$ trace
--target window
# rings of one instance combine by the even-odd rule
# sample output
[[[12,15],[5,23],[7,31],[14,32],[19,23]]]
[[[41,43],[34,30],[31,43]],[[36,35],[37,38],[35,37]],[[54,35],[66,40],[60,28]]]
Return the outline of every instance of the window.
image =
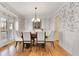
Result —
[[[1,17],[0,20],[0,27],[1,31],[5,31],[6,29],[6,18]]]
[[[13,24],[10,24],[10,25],[9,29],[12,30],[13,28]]]
[[[7,32],[6,25],[7,27],[6,22],[7,21],[6,18],[2,17],[0,19],[0,39],[2,39],[2,40],[7,38]]]
[[[18,21],[16,21],[15,24],[15,29],[17,32],[19,28],[18,24],[19,25]]]

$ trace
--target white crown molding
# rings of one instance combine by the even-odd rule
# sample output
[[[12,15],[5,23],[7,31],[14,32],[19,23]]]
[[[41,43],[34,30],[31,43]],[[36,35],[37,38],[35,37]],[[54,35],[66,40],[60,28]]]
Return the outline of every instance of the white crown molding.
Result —
[[[24,18],[24,16],[22,15],[9,5],[5,2],[1,2],[0,5],[7,9],[9,11],[13,14],[17,16],[16,17]]]

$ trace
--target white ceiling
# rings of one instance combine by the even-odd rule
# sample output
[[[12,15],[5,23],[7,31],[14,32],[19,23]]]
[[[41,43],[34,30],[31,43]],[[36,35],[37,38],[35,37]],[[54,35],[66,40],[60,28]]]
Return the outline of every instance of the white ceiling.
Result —
[[[38,8],[37,11],[37,15],[40,16],[44,16],[48,15],[46,16],[50,15],[49,16],[54,14],[58,8],[62,6],[63,2],[7,2],[7,4],[8,4],[17,11],[21,14],[25,16],[27,15],[28,16],[33,16],[35,12],[34,13],[34,8],[37,7]]]

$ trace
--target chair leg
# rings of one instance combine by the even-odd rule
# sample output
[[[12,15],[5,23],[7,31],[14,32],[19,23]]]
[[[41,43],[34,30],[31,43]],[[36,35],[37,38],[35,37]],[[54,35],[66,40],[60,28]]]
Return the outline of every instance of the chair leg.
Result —
[[[15,46],[16,48],[17,46],[17,40]]]
[[[55,48],[54,41],[53,43],[53,47]]]
[[[24,44],[23,42],[23,47],[22,51],[24,52]]]
[[[45,52],[46,50],[46,42],[44,46]]]
[[[30,52],[32,49],[32,44],[30,44]]]
[[[22,51],[24,51],[24,46],[23,44]]]

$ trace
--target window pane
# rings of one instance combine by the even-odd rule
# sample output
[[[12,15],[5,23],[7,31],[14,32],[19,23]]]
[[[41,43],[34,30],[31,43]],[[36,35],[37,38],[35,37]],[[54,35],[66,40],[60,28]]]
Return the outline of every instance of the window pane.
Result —
[[[1,17],[0,20],[0,39],[2,40],[7,38],[7,34],[6,27],[6,18]]]

